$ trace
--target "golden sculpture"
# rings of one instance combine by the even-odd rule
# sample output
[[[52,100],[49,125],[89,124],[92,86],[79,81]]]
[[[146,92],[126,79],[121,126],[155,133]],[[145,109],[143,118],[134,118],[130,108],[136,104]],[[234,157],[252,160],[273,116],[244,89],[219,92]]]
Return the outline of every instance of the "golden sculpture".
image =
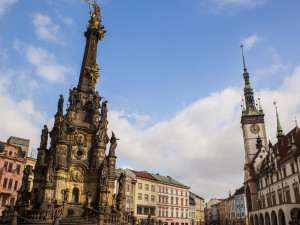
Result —
[[[95,81],[96,84],[97,82],[98,77],[100,77],[99,73],[100,67],[99,69],[97,62],[96,64],[90,67],[86,67],[84,68],[88,70],[88,73],[93,82]]]

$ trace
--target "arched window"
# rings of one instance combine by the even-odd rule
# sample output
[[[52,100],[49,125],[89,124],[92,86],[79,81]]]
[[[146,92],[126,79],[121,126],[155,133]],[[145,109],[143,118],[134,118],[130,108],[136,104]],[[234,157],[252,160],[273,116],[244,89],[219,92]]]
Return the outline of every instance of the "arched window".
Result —
[[[73,188],[72,197],[72,202],[77,203],[79,202],[79,189],[77,188]]]

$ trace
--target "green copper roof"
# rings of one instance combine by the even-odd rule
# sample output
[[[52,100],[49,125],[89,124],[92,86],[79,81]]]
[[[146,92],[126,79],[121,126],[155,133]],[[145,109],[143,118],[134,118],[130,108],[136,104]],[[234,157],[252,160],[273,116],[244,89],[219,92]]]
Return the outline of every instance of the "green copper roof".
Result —
[[[249,74],[247,71],[244,55],[243,50],[243,45],[241,45],[242,50],[243,66],[244,70],[243,75],[245,83],[244,90],[244,94],[246,106],[245,114],[244,112],[243,115],[261,115],[263,114],[262,111],[258,111],[258,110],[255,105],[254,98],[253,88],[251,87],[249,79]]]
[[[175,185],[184,187],[188,188],[189,187],[175,180],[170,177],[163,176],[156,174],[150,173],[151,177],[152,176],[159,181],[162,182]]]
[[[279,117],[277,109],[277,108],[276,106],[276,110],[277,124],[277,139],[279,137],[283,137],[284,136],[284,132],[283,132]]]

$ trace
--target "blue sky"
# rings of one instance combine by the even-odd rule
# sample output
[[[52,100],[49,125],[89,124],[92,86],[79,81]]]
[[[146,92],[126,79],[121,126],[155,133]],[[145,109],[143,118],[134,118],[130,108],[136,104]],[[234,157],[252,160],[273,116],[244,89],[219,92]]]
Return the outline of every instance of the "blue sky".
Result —
[[[287,133],[294,125],[293,116],[300,114],[297,85],[300,80],[299,64],[300,40],[300,27],[299,18],[300,2],[296,0],[283,1],[275,0],[157,0],[150,1],[135,0],[102,0],[100,4],[101,8],[102,22],[108,32],[98,46],[98,60],[101,70],[97,90],[109,101],[110,119],[109,129],[114,130],[120,139],[118,149],[119,153],[118,166],[151,171],[169,175],[192,186],[192,190],[208,199],[213,196],[226,197],[229,189],[233,191],[243,184],[243,150],[242,133],[239,125],[243,83],[241,50],[240,45],[242,39],[245,46],[245,56],[251,82],[256,94],[260,94],[266,115],[268,138],[275,142],[275,125],[273,99],[277,100],[283,126]],[[11,135],[31,138],[31,147],[35,149],[39,143],[40,131],[44,123],[52,126],[59,96],[63,94],[67,103],[69,85],[77,85],[85,44],[84,32],[89,18],[89,6],[84,0],[33,0],[29,1],[13,0],[0,0],[0,120],[3,125],[0,131],[0,138],[4,141]],[[234,159],[236,164],[227,163]]]

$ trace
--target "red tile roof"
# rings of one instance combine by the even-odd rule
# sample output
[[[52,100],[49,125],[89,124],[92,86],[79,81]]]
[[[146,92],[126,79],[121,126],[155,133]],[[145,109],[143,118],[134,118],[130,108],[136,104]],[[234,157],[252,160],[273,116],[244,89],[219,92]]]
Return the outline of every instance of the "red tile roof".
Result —
[[[157,180],[155,178],[150,175],[150,174],[146,172],[140,171],[131,170],[131,172],[132,172],[138,177],[139,177],[152,180]]]

